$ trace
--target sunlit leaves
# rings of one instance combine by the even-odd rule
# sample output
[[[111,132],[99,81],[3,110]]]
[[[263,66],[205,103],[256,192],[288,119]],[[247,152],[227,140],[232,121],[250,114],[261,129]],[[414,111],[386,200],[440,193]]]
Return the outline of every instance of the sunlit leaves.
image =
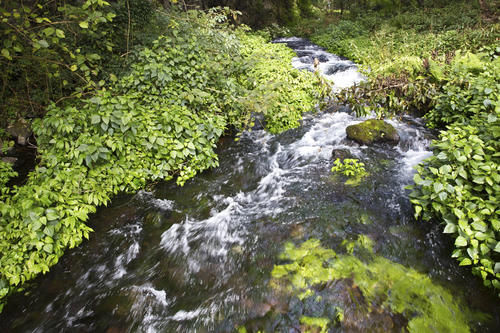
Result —
[[[442,123],[452,123],[446,130],[441,132],[440,140],[434,142],[435,154],[418,167],[418,173],[414,176],[415,190],[411,195],[416,215],[428,220],[434,218],[446,221],[444,232],[455,236],[455,246],[461,250],[454,251],[452,256],[458,260],[461,266],[471,266],[474,273],[481,276],[487,286],[500,287],[500,274],[492,269],[499,264],[498,257],[494,252],[500,252],[498,231],[500,227],[499,219],[500,167],[500,139],[500,107],[493,111],[484,105],[483,100],[488,95],[488,104],[500,105],[499,96],[490,86],[498,86],[500,74],[500,62],[474,56],[466,55],[455,60],[453,76],[449,77],[443,93],[439,97],[437,106],[427,117],[436,125]],[[467,86],[463,84],[464,79],[468,81]]]

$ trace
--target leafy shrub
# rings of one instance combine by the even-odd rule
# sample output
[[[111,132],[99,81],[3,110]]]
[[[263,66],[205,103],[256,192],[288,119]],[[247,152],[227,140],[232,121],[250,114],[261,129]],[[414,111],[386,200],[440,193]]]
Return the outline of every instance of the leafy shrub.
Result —
[[[455,59],[447,73],[450,77],[442,92],[438,97],[436,107],[426,116],[432,126],[450,124],[445,131],[441,131],[440,140],[434,143],[434,156],[427,160],[419,167],[414,179],[416,186],[411,196],[417,218],[421,215],[424,220],[437,219],[445,223],[444,232],[454,235],[456,248],[452,256],[458,260],[462,266],[472,265],[472,271],[484,280],[485,285],[500,289],[500,214],[499,208],[500,194],[500,97],[499,89],[500,59],[491,60],[480,55],[466,54]]]
[[[6,186],[10,179],[17,176],[17,172],[14,171],[11,164],[0,160],[0,197],[8,193],[10,189]]]
[[[455,57],[451,65],[440,69],[433,73],[436,78],[446,82],[443,87],[443,93],[436,98],[436,106],[426,116],[429,127],[438,127],[454,123],[454,122],[463,123],[473,116],[481,114],[487,114],[494,110],[499,104],[498,86],[500,74],[500,57],[493,60],[483,54],[475,54],[467,53]]]
[[[298,125],[302,112],[313,110],[318,85],[311,81],[315,78],[312,73],[302,72],[291,68],[292,52],[283,45],[266,44],[263,38],[245,35],[243,31],[233,32],[225,23],[226,11],[212,10],[205,14],[195,11],[188,12],[183,17],[171,16],[169,33],[158,38],[151,46],[131,55],[132,64],[130,72],[111,85],[97,92],[95,96],[66,107],[50,106],[45,119],[35,121],[33,125],[42,158],[40,164],[29,176],[25,185],[0,196],[0,307],[4,303],[7,295],[18,289],[21,284],[48,270],[57,262],[66,249],[79,245],[93,231],[84,223],[98,206],[108,203],[112,195],[122,191],[135,191],[143,187],[150,180],[175,178],[179,185],[206,169],[219,165],[214,149],[219,138],[229,126],[242,130],[250,126],[252,112],[263,112],[268,122],[268,129],[273,132],[279,132]]]
[[[281,44],[267,44],[265,48],[261,47],[264,41],[262,37],[250,35],[243,35],[239,37],[243,43],[241,51],[243,55],[251,59],[252,64],[248,70],[250,81],[248,81],[250,87],[255,87],[255,93],[251,94],[245,101],[246,107],[250,109],[264,114],[266,122],[266,129],[273,133],[278,133],[299,126],[303,111],[311,110],[316,103],[331,92],[322,88],[325,83],[313,74],[308,72],[300,72],[295,69],[290,69],[290,59],[296,55],[292,50]]]
[[[334,166],[331,168],[331,172],[341,173],[342,174],[349,177],[361,177],[366,175],[366,171],[364,167],[365,165],[357,159],[345,159],[342,161],[338,158],[334,162]]]
[[[349,20],[342,20],[337,23],[331,25],[325,29],[314,34],[311,38],[312,41],[317,44],[327,48],[331,52],[335,54],[351,58],[352,59],[351,45],[350,41],[366,35],[367,31],[361,23]]]
[[[50,100],[57,100],[72,94],[78,88],[77,94],[99,85],[99,77],[104,56],[109,57],[113,47],[112,41],[109,37],[108,23],[115,17],[108,2],[100,0],[87,0],[85,1],[55,1],[49,4],[36,2],[20,4],[16,2],[7,1],[0,4],[0,33],[3,41],[0,59],[3,68],[2,77],[4,86],[0,95],[0,101],[8,112],[1,117],[2,122],[20,112],[25,113],[24,109],[29,109],[31,116],[40,115]]]
[[[440,141],[434,143],[435,154],[418,167],[415,177],[416,190],[411,194],[412,202],[415,206],[416,217],[422,216],[424,220],[437,219],[445,222],[444,232],[454,235],[456,249],[452,256],[458,260],[462,266],[472,265],[474,273],[482,277],[486,285],[500,289],[500,214],[499,210],[500,176],[500,110],[495,115],[491,114],[486,121],[477,115],[466,125],[453,125],[441,134]]]

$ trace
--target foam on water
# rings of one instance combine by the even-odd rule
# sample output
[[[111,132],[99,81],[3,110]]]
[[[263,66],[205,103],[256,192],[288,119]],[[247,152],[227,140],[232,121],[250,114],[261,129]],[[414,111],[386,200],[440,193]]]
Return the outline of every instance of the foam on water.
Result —
[[[315,58],[319,61],[318,70],[324,77],[332,82],[335,91],[350,87],[364,80],[364,76],[359,72],[356,64],[349,60],[343,59],[327,52],[320,47],[311,43],[305,39],[293,37],[289,38],[281,38],[274,41],[276,43],[285,43],[293,49],[297,53],[297,57],[292,59],[292,66],[298,69],[311,71],[312,73],[315,70],[314,63]]]

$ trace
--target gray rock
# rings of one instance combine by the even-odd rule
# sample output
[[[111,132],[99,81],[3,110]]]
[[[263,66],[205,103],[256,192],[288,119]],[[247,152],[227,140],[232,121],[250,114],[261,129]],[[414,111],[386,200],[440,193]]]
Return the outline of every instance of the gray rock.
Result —
[[[18,158],[14,157],[2,157],[1,160],[3,162],[8,163],[13,165],[17,162]]]
[[[342,161],[347,158],[352,158],[353,156],[349,150],[347,149],[333,149],[332,152],[331,158],[334,162],[336,159],[340,159]]]
[[[30,123],[26,120],[21,118],[14,122],[15,123],[9,125],[6,130],[8,134],[10,134],[12,137],[16,138],[18,144],[21,145],[26,145],[28,139],[32,134]]]

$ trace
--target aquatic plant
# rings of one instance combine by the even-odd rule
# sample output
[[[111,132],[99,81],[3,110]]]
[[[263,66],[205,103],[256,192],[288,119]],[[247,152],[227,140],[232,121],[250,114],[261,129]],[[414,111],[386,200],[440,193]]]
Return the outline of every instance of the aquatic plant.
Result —
[[[363,302],[358,304],[367,313],[381,309],[404,316],[408,321],[407,329],[411,332],[438,331],[469,332],[468,322],[474,317],[458,297],[454,297],[449,291],[433,282],[428,276],[379,256],[373,254],[363,261],[349,254],[336,254],[333,250],[322,247],[319,240],[311,239],[297,246],[291,243],[286,243],[280,259],[289,262],[277,265],[273,268],[271,285],[278,290],[283,290],[303,299],[315,295],[316,286],[332,281],[346,279],[352,279],[352,286],[360,291],[362,295]],[[360,237],[353,245],[365,250],[370,250],[371,242],[364,237]],[[317,317],[314,321],[322,330],[328,323]],[[343,319],[341,314],[338,319]]]
[[[331,169],[331,172],[341,173],[342,174],[349,177],[362,177],[366,175],[365,164],[357,159],[345,159],[342,161],[338,158],[334,161],[334,165]]]
[[[350,185],[354,186],[359,185],[362,179],[368,175],[365,168],[365,164],[357,159],[345,159],[341,161],[338,157],[334,162],[334,166],[331,168],[331,172],[335,173],[335,174],[347,176],[349,178],[345,182],[346,185]]]

